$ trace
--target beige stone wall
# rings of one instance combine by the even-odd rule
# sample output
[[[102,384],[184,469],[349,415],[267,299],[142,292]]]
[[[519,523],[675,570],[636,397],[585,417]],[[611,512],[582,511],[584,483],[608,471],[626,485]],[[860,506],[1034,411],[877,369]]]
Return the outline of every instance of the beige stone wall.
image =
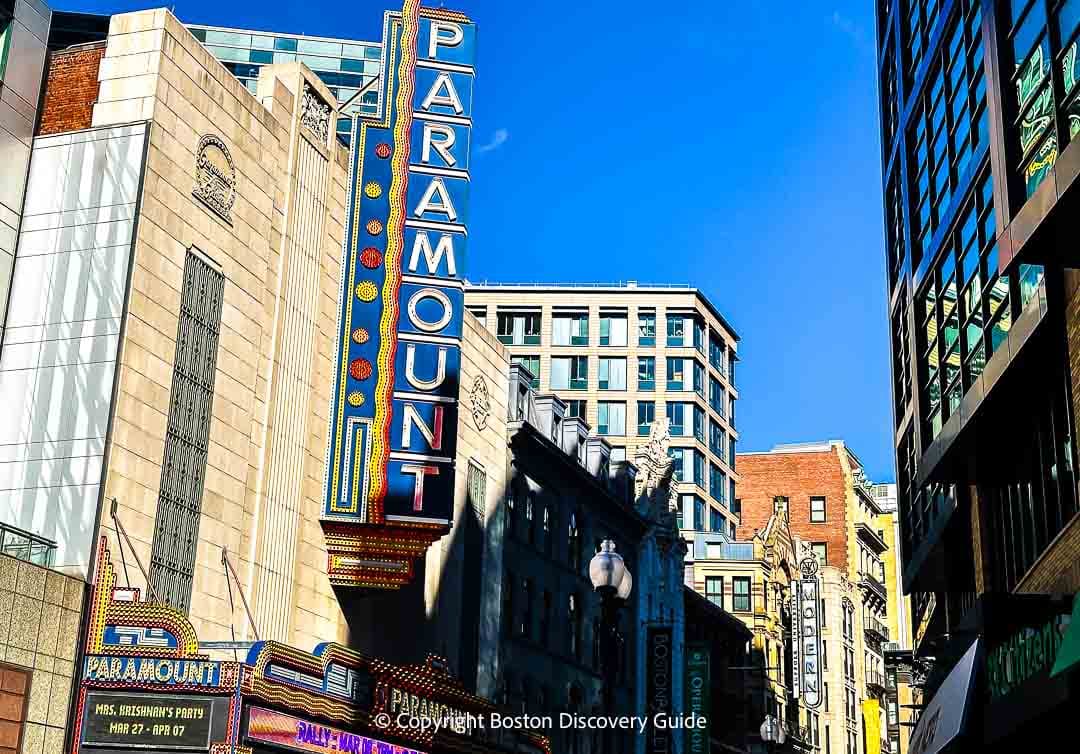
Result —
[[[31,673],[26,722],[24,726],[21,754],[50,754],[63,751],[74,674],[77,645],[86,585],[81,580],[0,554],[0,662]]]
[[[213,407],[190,616],[201,639],[252,638],[234,586],[231,610],[221,548],[226,548],[257,618],[260,635],[309,648],[318,641],[344,639],[343,619],[325,574],[325,557],[319,525],[331,367],[337,308],[346,163],[344,150],[329,138],[320,145],[300,127],[298,105],[302,76],[329,104],[335,101],[317,78],[298,64],[263,68],[258,97],[251,95],[166,9],[113,15],[94,116],[95,127],[148,118],[151,127],[124,338],[119,357],[119,381],[105,481],[105,497],[118,499],[120,517],[144,563],[149,564],[163,453],[185,256],[193,245],[222,268],[225,284]],[[228,146],[236,168],[236,197],[230,226],[192,196],[198,141],[206,134],[216,135]],[[105,516],[102,528],[115,540],[111,519]]]

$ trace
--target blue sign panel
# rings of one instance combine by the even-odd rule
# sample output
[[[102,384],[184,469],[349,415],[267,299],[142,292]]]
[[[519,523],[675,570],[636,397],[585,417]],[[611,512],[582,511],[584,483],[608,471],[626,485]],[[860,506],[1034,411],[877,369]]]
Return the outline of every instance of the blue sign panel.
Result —
[[[398,525],[414,533],[426,529],[432,542],[449,528],[453,509],[453,474],[463,317],[463,275],[469,204],[469,151],[473,100],[475,25],[458,12],[422,8],[412,0],[406,0],[402,13],[388,13],[384,24],[383,109],[382,117],[354,123],[336,381],[331,417],[324,524],[340,550],[350,538],[348,524],[357,524],[357,540],[364,526],[379,526],[379,537]]]

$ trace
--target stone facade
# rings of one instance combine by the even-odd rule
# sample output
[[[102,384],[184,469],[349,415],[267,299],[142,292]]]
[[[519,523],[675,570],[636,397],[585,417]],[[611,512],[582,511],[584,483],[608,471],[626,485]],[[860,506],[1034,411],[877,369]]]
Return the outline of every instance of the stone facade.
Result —
[[[25,704],[25,716],[20,725],[21,746],[17,754],[52,754],[64,750],[73,685],[80,621],[84,605],[85,581],[0,554],[0,677],[0,752],[14,751],[12,735],[15,726],[6,726],[4,722],[23,712],[6,706],[5,702]]]

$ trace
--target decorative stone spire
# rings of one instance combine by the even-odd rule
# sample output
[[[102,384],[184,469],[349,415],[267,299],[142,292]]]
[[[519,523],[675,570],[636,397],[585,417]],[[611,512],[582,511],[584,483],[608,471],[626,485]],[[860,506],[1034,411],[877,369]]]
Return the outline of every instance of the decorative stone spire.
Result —
[[[676,490],[672,484],[673,462],[668,453],[670,442],[669,420],[664,418],[652,421],[648,439],[635,453],[634,462],[639,471],[636,480],[636,496],[643,513],[657,520],[673,520],[672,514],[676,509],[678,501]]]

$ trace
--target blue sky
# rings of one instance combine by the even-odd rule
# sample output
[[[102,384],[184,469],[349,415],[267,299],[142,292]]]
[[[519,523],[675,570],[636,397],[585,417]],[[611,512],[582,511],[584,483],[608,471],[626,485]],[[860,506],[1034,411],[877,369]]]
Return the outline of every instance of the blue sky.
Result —
[[[479,26],[469,277],[497,281],[637,281],[692,283],[705,291],[741,335],[738,419],[742,450],[765,450],[775,443],[837,438],[846,439],[876,480],[894,479],[890,434],[891,420],[872,4],[864,0],[770,3],[691,0],[675,4],[601,0],[556,1],[456,0],[445,5],[469,12]],[[377,40],[384,2],[225,3],[191,0],[173,7],[183,21]],[[154,2],[57,2],[64,9],[108,13],[154,6]]]

